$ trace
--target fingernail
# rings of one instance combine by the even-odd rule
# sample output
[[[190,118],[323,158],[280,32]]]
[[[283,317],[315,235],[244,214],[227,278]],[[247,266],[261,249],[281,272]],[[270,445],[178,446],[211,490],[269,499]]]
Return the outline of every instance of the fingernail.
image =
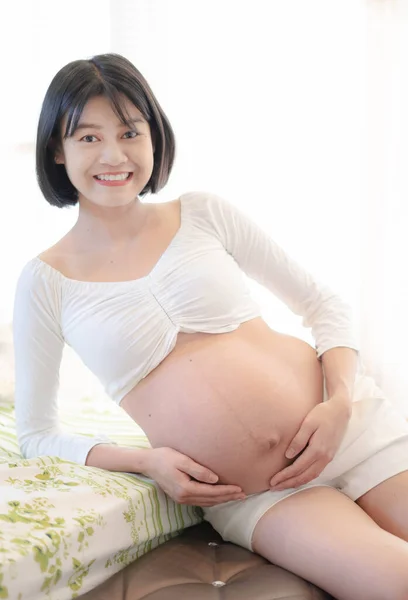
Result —
[[[296,454],[296,452],[292,449],[291,449],[286,452],[286,457],[290,459],[294,457]]]

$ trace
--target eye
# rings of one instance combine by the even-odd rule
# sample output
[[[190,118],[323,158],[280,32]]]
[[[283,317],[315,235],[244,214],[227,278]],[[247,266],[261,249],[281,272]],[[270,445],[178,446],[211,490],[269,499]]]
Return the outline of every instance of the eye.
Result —
[[[139,136],[140,135],[137,131],[131,130],[129,130],[123,135],[126,136],[129,134],[131,135],[126,139],[133,139]],[[92,143],[92,138],[97,139],[94,135],[89,134],[85,136],[84,136],[79,140],[88,143]]]
[[[132,137],[127,139],[131,139],[136,137],[140,134],[136,131],[132,130],[128,131],[123,135],[132,134],[134,135],[130,136]]]
[[[82,140],[79,141],[86,141],[88,143],[87,137],[88,138],[95,138],[96,140],[96,137],[92,135],[88,134],[90,135],[87,135],[80,139]]]

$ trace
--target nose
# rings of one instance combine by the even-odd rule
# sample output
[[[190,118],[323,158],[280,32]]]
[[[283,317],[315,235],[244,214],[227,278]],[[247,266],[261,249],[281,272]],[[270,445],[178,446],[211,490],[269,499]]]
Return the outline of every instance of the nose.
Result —
[[[100,164],[113,166],[117,166],[126,163],[128,159],[122,147],[118,143],[112,142],[104,146],[99,159]]]

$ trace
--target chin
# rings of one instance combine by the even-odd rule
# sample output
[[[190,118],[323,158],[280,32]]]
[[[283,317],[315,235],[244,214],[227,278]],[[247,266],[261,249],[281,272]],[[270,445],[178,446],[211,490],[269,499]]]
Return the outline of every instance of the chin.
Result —
[[[79,204],[83,206],[93,206],[103,208],[112,208],[121,206],[125,206],[131,204],[135,199],[135,195],[118,198],[105,198],[95,197],[81,193],[79,196]]]
[[[113,199],[111,198],[108,199],[104,202],[97,202],[99,206],[104,207],[115,207],[126,206],[134,203],[135,199],[135,198],[134,194],[130,197]]]

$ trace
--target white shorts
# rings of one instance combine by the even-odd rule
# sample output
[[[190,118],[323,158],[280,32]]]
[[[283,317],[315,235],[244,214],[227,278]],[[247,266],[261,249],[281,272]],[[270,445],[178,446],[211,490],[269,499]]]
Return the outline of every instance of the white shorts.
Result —
[[[290,496],[310,487],[327,486],[334,488],[345,494],[354,501],[385,480],[408,469],[408,424],[404,417],[385,396],[372,377],[365,375],[358,375],[355,383],[352,414],[345,436],[334,458],[317,478],[304,486],[280,491],[267,491],[250,495],[244,501],[232,501],[208,508],[204,508],[204,517],[225,540],[233,542],[253,551],[252,538],[255,527],[260,519],[272,506]],[[327,400],[327,392],[325,388],[324,396]]]

